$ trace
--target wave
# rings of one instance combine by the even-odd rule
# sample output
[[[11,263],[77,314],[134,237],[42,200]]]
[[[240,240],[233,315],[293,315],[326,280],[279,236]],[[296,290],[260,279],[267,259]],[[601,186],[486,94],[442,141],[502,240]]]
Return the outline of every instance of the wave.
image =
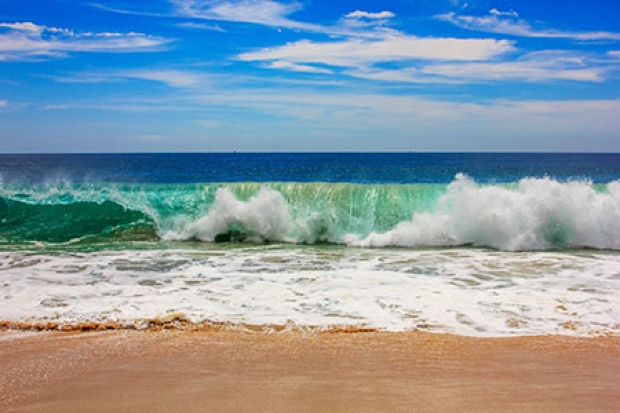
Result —
[[[507,250],[530,250],[573,247],[588,247],[604,249],[620,249],[620,180],[596,186],[588,181],[561,182],[551,179],[525,179],[511,184],[481,185],[460,173],[450,185],[431,184],[405,185],[367,185],[320,183],[253,183],[177,185],[59,184],[35,187],[3,186],[0,192],[0,239],[7,243],[27,241],[60,242],[95,238],[105,240],[161,239],[167,241],[199,240],[209,242],[232,241],[305,243],[310,244],[322,242],[367,247],[425,247],[471,245]]]

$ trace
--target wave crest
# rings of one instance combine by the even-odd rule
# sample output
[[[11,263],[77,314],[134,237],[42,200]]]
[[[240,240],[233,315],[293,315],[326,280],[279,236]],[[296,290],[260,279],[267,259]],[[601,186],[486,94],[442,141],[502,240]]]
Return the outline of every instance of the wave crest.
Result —
[[[185,240],[193,238],[210,242],[222,240],[246,240],[255,242],[276,241],[288,241],[287,234],[291,231],[292,225],[290,212],[285,200],[280,193],[272,189],[266,188],[261,189],[247,201],[240,201],[229,188],[218,188],[215,195],[215,200],[206,215],[193,222],[180,223],[173,229],[161,235],[166,240]]]
[[[529,250],[559,247],[590,247],[604,249],[620,249],[620,181],[609,183],[605,192],[597,191],[591,182],[581,181],[563,183],[550,179],[522,179],[516,187],[480,186],[463,174],[458,174],[432,212],[414,214],[411,221],[401,222],[393,229],[384,233],[374,232],[363,238],[355,234],[348,235],[345,239],[346,244],[360,246],[398,246],[402,247],[474,245],[491,247],[503,250]]]

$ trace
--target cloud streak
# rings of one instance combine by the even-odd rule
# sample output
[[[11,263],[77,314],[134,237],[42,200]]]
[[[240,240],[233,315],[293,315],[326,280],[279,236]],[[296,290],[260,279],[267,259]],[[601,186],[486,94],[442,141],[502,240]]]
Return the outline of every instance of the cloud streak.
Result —
[[[416,83],[420,84],[429,83],[483,83],[504,81],[519,82],[540,82],[561,81],[600,82],[604,81],[610,68],[606,65],[595,64],[589,63],[583,55],[552,51],[554,52],[536,52],[527,54],[515,60],[508,61],[432,63],[415,67],[408,67],[397,69],[384,69],[372,67],[363,67],[346,70],[345,74],[358,78],[378,81]]]
[[[389,19],[395,17],[395,14],[389,11],[384,11],[376,13],[369,12],[358,10],[347,14],[344,18],[350,18],[359,19],[363,18],[368,19]]]
[[[598,65],[592,65],[587,62],[585,57],[579,54],[551,51],[529,53],[513,61],[501,62],[475,62],[463,64],[438,64],[425,67],[420,72],[425,75],[439,76],[468,81],[524,81],[529,82],[564,81],[599,82],[604,81],[607,67]]]
[[[268,26],[315,31],[320,30],[320,26],[296,21],[289,18],[288,16],[301,9],[301,4],[295,2],[289,3],[281,3],[270,0],[240,0],[236,1],[218,0],[170,0],[175,10],[175,14],[182,17],[208,20],[250,23]]]
[[[125,33],[107,32],[85,32],[77,33],[70,29],[44,26],[35,24],[31,22],[18,22],[16,23],[0,23],[0,61],[25,60],[33,60],[54,57],[63,57],[72,52],[99,52],[112,53],[135,52],[146,52],[162,50],[171,40],[134,32]]]
[[[517,12],[501,12],[496,9],[492,9],[488,15],[480,16],[458,14],[453,12],[436,16],[437,19],[445,21],[464,29],[492,33],[523,37],[568,39],[582,41],[620,41],[620,33],[601,31],[565,31],[554,29],[537,29],[533,27],[525,20],[518,18]]]
[[[136,80],[151,81],[165,84],[174,88],[195,88],[202,87],[208,84],[207,76],[197,72],[184,70],[166,69],[135,69],[133,70],[122,70],[103,72],[92,71],[88,72],[75,73],[70,76],[58,77],[53,77],[54,80],[64,83],[83,83],[87,84],[104,83],[110,83],[129,80]]]
[[[282,46],[244,53],[237,56],[238,61],[281,61],[295,63],[317,63],[331,66],[350,67],[362,66],[379,62],[393,62],[415,60],[449,60],[466,61],[485,60],[513,50],[513,43],[509,41],[489,39],[424,38],[397,34],[386,36],[379,40],[371,40],[355,38],[332,42],[315,42],[304,40]]]

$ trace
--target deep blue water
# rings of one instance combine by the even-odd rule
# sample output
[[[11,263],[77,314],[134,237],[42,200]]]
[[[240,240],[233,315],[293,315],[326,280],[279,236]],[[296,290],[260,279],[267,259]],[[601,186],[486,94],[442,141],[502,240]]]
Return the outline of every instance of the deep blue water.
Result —
[[[450,183],[457,173],[464,173],[481,183],[512,182],[528,177],[548,177],[560,180],[587,179],[599,184],[620,179],[620,154],[488,153],[179,153],[173,154],[153,153],[149,154],[86,154],[0,155],[0,179],[6,183],[38,183],[61,180],[77,183],[88,182],[165,184],[178,183],[253,182],[338,182],[375,184],[388,183]]]

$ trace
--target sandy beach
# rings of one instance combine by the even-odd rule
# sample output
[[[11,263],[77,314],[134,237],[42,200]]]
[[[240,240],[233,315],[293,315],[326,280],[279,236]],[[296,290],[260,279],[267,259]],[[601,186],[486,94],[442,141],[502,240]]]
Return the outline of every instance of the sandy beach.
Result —
[[[542,337],[478,338],[429,333],[321,332],[252,333],[230,330],[197,331],[114,331],[79,333],[47,332],[0,332],[0,410],[4,412],[184,412],[491,412],[616,412],[620,404],[620,337],[579,338],[551,336]]]

